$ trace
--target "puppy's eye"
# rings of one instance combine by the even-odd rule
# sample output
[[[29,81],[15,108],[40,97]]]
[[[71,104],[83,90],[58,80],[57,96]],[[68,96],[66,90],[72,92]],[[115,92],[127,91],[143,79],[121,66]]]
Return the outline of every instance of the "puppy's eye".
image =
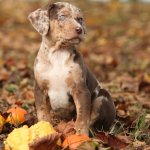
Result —
[[[61,15],[60,17],[59,15],[59,20],[64,21],[66,17],[65,15]]]
[[[83,21],[83,18],[77,18],[77,20],[81,25]]]

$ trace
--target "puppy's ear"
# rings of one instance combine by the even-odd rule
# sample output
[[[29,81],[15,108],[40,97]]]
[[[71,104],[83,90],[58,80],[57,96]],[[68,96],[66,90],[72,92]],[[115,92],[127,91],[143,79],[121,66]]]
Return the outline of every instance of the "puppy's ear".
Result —
[[[36,30],[42,35],[46,35],[48,33],[49,27],[49,21],[48,10],[44,10],[40,8],[41,9],[38,9],[33,12],[29,14],[28,18],[31,23]]]

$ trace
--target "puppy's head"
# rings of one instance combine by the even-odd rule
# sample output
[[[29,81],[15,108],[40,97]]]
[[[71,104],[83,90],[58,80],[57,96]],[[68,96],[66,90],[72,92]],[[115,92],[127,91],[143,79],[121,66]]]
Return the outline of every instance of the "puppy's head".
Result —
[[[81,12],[78,8],[68,3],[62,2],[56,2],[58,3],[50,4],[47,9],[38,9],[31,13],[28,17],[31,23],[36,30],[43,36],[45,36],[51,40],[55,41],[56,42],[61,40],[66,43],[77,44],[81,41],[83,40],[85,33],[85,27],[82,13]]]

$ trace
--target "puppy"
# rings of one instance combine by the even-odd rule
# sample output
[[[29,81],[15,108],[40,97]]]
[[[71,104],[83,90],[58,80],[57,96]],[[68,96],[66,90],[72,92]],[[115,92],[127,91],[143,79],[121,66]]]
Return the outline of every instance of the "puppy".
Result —
[[[35,91],[35,102],[37,113],[38,120],[42,120],[51,121],[50,115],[50,111],[53,111],[57,115],[62,118],[68,118],[73,117],[72,114],[75,110],[76,114],[76,118],[75,127],[77,133],[81,133],[88,134],[90,127],[94,126],[99,129],[108,130],[115,118],[115,109],[114,104],[109,93],[104,89],[100,87],[99,83],[95,77],[90,71],[85,64],[80,53],[77,50],[75,46],[79,44],[84,38],[86,31],[83,16],[80,10],[76,7],[68,3],[64,2],[56,2],[58,3],[51,4],[46,8],[42,9],[38,9],[31,13],[28,18],[35,29],[39,32],[42,37],[42,42],[39,51],[35,60],[34,69],[34,73],[36,82]]]

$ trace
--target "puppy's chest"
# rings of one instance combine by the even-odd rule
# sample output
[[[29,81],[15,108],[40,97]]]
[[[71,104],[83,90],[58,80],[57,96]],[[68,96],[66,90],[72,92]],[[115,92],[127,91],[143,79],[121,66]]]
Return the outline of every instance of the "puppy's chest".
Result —
[[[48,60],[47,62],[42,60],[42,61],[39,60],[34,69],[35,75],[35,77],[40,86],[47,84],[46,85],[48,92],[48,94],[50,98],[51,104],[54,109],[56,109],[63,106],[63,107],[67,107],[69,100],[68,94],[69,90],[69,88],[66,81],[69,76],[74,73],[79,69],[79,65],[73,61],[73,60],[70,54],[66,52],[54,52],[56,53],[51,53],[47,56]],[[61,100],[61,104],[60,102]]]
[[[51,88],[50,86],[51,90],[53,87],[54,89],[63,88],[65,90],[64,88],[66,88],[66,80],[69,74],[69,71],[71,71],[71,66],[76,64],[73,64],[73,62],[70,62],[70,64],[67,64],[67,62],[69,59],[69,54],[65,53],[60,53],[58,52],[57,54],[57,52],[53,54],[49,54],[48,59],[49,57],[50,64],[48,72],[47,73],[49,81],[50,79],[50,84]]]
[[[49,82],[49,88],[59,88],[60,86],[64,87],[65,82],[68,76],[70,71],[73,71],[73,69],[76,65],[75,64],[71,59],[70,61],[70,57],[69,53],[63,52],[55,52],[47,55],[47,60],[44,60],[38,59],[38,63],[36,65],[34,69],[35,69],[35,76],[41,81],[39,82],[43,82],[47,81],[48,84]]]

